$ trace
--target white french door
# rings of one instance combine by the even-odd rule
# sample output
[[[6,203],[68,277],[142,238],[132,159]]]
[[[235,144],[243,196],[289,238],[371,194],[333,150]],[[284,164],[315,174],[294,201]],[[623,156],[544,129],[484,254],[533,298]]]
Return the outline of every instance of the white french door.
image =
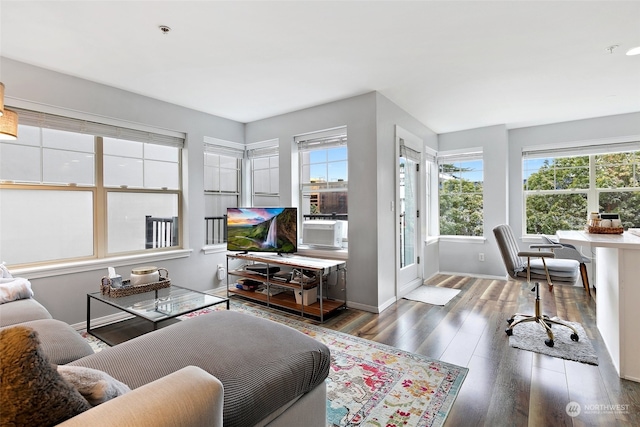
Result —
[[[397,218],[397,239],[397,282],[396,293],[397,297],[405,293],[403,289],[415,288],[422,283],[422,269],[420,264],[421,248],[420,240],[421,232],[420,205],[421,207],[420,189],[421,140],[396,126],[396,142],[399,155],[397,165]]]

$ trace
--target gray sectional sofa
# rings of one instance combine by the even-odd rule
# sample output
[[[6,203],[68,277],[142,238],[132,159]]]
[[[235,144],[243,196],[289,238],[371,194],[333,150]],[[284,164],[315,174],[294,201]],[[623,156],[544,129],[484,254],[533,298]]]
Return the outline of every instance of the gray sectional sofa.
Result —
[[[275,322],[236,312],[223,310],[188,319],[95,353],[83,338],[66,323],[52,319],[48,311],[33,298],[0,304],[0,330],[20,325],[29,327],[37,332],[42,350],[50,362],[57,365],[85,367],[101,371],[130,387],[131,391],[93,407],[59,424],[63,426],[286,426],[300,425],[326,427],[326,380],[330,365],[330,351],[325,345],[293,329]]]

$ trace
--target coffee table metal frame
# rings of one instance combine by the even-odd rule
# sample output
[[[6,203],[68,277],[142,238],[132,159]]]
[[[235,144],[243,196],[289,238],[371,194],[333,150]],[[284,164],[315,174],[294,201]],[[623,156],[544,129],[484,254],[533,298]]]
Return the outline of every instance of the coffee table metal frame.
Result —
[[[87,293],[87,310],[86,327],[87,332],[111,346],[167,325],[180,321],[177,317],[205,308],[226,303],[226,309],[229,310],[229,298],[220,297],[185,288],[173,284],[169,287],[122,297],[111,297],[100,292]],[[116,308],[134,316],[91,329],[91,300],[95,300]]]

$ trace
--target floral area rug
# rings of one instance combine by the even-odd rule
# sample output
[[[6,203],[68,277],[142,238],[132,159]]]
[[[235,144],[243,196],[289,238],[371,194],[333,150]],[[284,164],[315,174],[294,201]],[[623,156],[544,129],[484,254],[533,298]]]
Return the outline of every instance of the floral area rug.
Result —
[[[231,309],[270,319],[294,328],[330,347],[332,358],[330,372],[327,381],[327,412],[328,426],[383,426],[387,427],[402,426],[443,426],[467,373],[468,369],[332,330],[279,315],[231,300]],[[97,351],[108,346],[84,332],[83,335]],[[186,315],[183,319],[208,313],[213,310],[206,309]]]

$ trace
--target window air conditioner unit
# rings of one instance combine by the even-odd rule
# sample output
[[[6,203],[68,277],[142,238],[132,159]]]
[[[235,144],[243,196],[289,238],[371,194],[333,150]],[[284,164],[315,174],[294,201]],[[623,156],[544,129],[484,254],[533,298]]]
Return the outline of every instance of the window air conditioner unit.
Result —
[[[316,247],[335,248],[342,248],[342,222],[333,220],[312,220],[303,222],[303,244]]]

